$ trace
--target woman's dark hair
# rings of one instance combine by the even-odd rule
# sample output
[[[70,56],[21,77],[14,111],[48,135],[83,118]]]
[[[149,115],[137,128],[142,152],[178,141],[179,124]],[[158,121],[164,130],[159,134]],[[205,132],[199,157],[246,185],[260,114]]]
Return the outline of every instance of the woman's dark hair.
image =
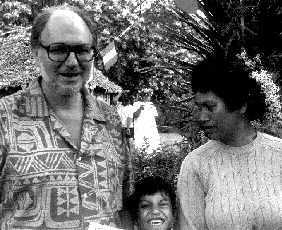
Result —
[[[262,121],[265,117],[267,110],[267,106],[265,100],[265,95],[257,81],[249,75],[252,73],[246,68],[244,61],[240,59],[236,60],[216,59],[217,58],[208,57],[199,62],[192,71],[191,76],[192,91],[195,93],[199,92],[204,93],[212,92],[213,93],[223,100],[226,106],[229,111],[234,111],[241,108],[245,105],[247,106],[245,116],[248,121],[258,120]]]
[[[166,195],[170,198],[173,213],[175,212],[176,208],[176,196],[175,191],[172,185],[161,177],[152,176],[148,176],[150,177],[143,178],[135,184],[134,189],[134,193],[130,196],[129,201],[128,207],[130,212],[133,219],[133,220],[137,220],[138,216],[138,209],[141,198],[147,195],[152,195],[158,192],[162,193]]]
[[[39,45],[41,41],[40,42],[41,35],[53,13],[58,10],[69,10],[75,13],[81,17],[84,21],[92,34],[93,42],[92,44],[96,50],[97,52],[97,35],[96,24],[93,20],[89,13],[85,10],[79,8],[75,6],[71,6],[67,4],[56,6],[55,6],[48,8],[45,9],[37,15],[33,22],[32,28],[31,31],[30,44],[31,42],[31,48],[34,49],[38,48]]]

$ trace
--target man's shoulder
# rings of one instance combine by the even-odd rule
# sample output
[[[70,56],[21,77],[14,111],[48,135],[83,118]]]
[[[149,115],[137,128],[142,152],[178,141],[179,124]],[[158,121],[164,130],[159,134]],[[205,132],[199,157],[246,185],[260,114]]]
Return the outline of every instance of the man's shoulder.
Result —
[[[9,112],[17,114],[21,116],[44,116],[49,113],[48,112],[48,106],[44,96],[38,83],[35,79],[33,82],[31,82],[29,86],[16,92],[16,93],[4,97],[0,99],[0,111],[3,112]]]
[[[25,89],[22,89],[18,90],[18,91],[8,95],[4,96],[0,98],[0,101],[6,100],[10,100],[18,97],[22,95],[23,91],[25,91]]]
[[[0,106],[3,106],[4,103],[7,106],[11,105],[15,110],[15,106],[26,103],[31,103],[31,101],[38,101],[38,99],[39,97],[45,100],[41,90],[39,82],[40,80],[40,78],[35,78],[37,79],[33,79],[29,84],[29,86],[19,90],[16,92],[7,96],[0,98]]]
[[[112,121],[114,120],[112,119],[120,121],[120,117],[119,115],[116,107],[109,104],[109,103],[102,100],[98,99],[94,97],[91,103],[92,103],[91,107],[92,107],[95,114],[94,116],[96,116],[104,117],[104,119]]]
[[[8,108],[13,107],[18,104],[19,101],[23,98],[22,93],[23,95],[23,90],[20,90],[15,93],[5,96],[1,98],[0,99],[0,109],[1,111]]]
[[[117,111],[115,107],[111,105],[107,102],[106,101],[95,98],[94,101],[95,99],[95,104],[96,102],[100,110],[101,110],[105,112],[106,111],[116,113],[116,111]]]

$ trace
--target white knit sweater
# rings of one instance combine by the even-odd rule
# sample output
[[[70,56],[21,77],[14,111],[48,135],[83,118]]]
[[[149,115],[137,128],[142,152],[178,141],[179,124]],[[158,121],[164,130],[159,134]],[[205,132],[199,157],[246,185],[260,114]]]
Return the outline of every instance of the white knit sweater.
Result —
[[[204,145],[188,154],[182,164],[180,174],[178,179],[177,192],[180,203],[180,218],[181,230],[197,229],[222,230],[226,229],[230,230],[237,229],[243,230],[248,229],[254,230],[263,229],[267,230],[278,229],[282,229],[282,140],[262,133],[258,133],[257,138],[250,144],[240,147],[233,147],[227,146],[217,141],[210,141]]]

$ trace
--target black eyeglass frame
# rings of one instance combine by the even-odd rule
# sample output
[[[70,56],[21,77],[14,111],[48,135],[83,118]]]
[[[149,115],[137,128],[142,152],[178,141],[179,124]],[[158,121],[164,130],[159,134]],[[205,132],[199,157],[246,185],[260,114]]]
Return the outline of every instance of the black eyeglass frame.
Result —
[[[47,51],[48,58],[52,61],[57,62],[65,62],[68,58],[69,57],[71,52],[73,52],[75,55],[76,59],[80,62],[90,62],[97,54],[96,48],[92,45],[88,44],[81,44],[73,45],[69,45],[62,43],[53,43],[47,46],[44,46],[44,45],[40,43],[39,46],[43,48]],[[50,47],[54,45],[62,45],[66,47],[67,47],[68,55],[67,54],[64,60],[57,61],[59,60],[54,60],[51,58],[50,57]],[[85,45],[89,47],[89,48],[93,50],[93,54],[91,58],[92,59],[86,60],[84,61],[79,58],[77,53],[75,52],[77,47],[80,46],[85,46]]]

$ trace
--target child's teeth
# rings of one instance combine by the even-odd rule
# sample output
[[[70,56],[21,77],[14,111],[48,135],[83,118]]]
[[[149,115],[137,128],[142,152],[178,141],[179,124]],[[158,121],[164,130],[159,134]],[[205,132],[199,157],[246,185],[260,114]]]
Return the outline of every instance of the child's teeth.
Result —
[[[150,221],[150,224],[153,225],[161,225],[162,223],[162,221],[160,220],[154,220]]]

